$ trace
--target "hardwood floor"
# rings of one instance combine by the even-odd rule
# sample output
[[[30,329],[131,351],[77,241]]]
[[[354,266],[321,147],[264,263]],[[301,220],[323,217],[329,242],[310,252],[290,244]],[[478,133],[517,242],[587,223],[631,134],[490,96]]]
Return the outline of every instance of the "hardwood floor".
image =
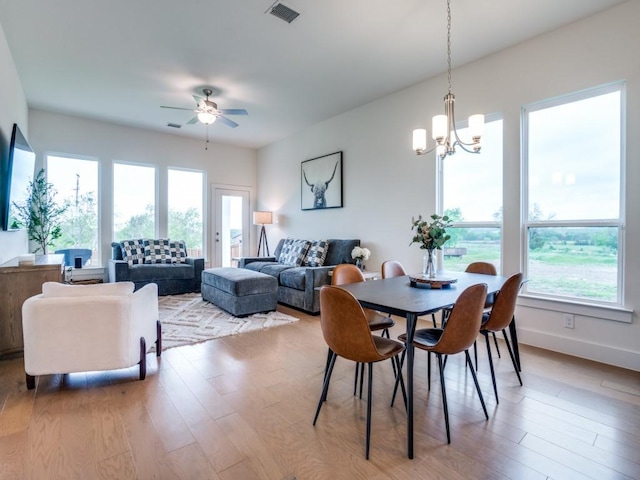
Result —
[[[434,362],[431,391],[426,388],[426,352],[416,351],[415,460],[406,458],[406,421],[402,401],[389,408],[393,377],[388,361],[374,366],[371,460],[364,459],[366,400],[353,396],[353,364],[342,359],[337,361],[327,400],[315,427],[311,424],[320,392],[326,351],[318,319],[280,306],[281,310],[301,318],[299,323],[164,351],[160,359],[149,353],[147,380],[137,381],[137,368],[108,372],[42,376],[35,391],[26,391],[22,358],[0,361],[0,479],[44,478],[85,479],[218,479],[222,480],[391,479],[424,478],[463,479],[579,479],[640,478],[640,374],[525,346],[521,347],[524,386],[520,387],[502,343],[503,359],[495,358],[500,404],[495,403],[485,348],[479,348],[479,379],[491,419],[486,422],[462,354],[449,359],[445,372],[453,441],[447,446],[437,368]],[[404,319],[398,319],[391,336],[404,332]]]

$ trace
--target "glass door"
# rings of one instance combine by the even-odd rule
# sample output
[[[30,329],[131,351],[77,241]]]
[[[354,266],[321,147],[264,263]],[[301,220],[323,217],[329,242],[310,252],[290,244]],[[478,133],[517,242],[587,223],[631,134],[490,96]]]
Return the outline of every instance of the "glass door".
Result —
[[[212,210],[214,214],[214,220],[213,245],[215,266],[226,267],[235,267],[240,257],[250,255],[250,204],[250,191],[242,187],[219,187],[213,186],[214,192],[212,196],[214,203]]]

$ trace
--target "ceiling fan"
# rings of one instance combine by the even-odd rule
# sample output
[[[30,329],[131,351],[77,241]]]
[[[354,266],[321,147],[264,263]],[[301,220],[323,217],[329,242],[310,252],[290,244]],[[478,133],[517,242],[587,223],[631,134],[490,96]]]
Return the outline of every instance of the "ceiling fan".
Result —
[[[195,109],[178,107],[164,106],[160,106],[162,108],[192,111],[197,114],[185,124],[189,125],[194,124],[199,121],[205,125],[209,125],[213,123],[218,119],[223,123],[233,128],[238,127],[237,123],[222,115],[246,115],[249,113],[244,109],[218,109],[217,104],[209,99],[213,92],[212,89],[206,88],[202,90],[207,99],[196,95],[192,95],[197,105]]]

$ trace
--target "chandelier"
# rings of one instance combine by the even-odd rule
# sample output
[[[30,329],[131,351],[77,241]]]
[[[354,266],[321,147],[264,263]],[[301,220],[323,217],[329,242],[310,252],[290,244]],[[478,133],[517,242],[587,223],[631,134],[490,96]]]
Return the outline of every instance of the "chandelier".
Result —
[[[422,155],[435,151],[443,159],[448,155],[454,154],[456,146],[460,146],[465,151],[471,153],[479,153],[481,148],[480,142],[484,128],[484,115],[476,114],[469,117],[468,125],[471,138],[471,142],[465,142],[459,138],[455,125],[454,105],[455,97],[451,90],[451,17],[450,0],[447,0],[447,63],[448,93],[444,98],[445,114],[434,116],[432,120],[432,137],[437,144],[432,148],[427,150],[427,129],[417,129],[413,131],[413,149],[417,155]]]

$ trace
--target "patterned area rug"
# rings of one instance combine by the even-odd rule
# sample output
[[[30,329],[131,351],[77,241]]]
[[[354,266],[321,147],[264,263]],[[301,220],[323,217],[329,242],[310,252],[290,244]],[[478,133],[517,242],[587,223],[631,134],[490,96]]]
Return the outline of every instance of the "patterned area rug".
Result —
[[[276,311],[256,314],[243,318],[235,317],[214,305],[203,300],[200,293],[191,293],[190,294],[163,296],[159,297],[159,318],[162,324],[162,344],[163,350],[183,345],[198,343],[217,338],[280,326],[298,321],[298,318]]]

